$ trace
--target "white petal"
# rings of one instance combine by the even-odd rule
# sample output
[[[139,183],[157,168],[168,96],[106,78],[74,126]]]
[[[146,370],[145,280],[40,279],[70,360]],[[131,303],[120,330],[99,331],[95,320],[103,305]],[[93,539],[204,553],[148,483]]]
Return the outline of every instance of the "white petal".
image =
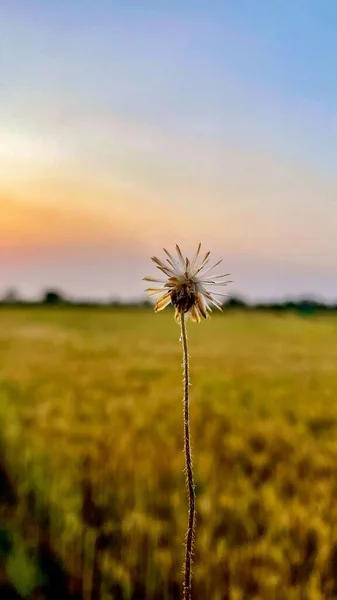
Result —
[[[155,282],[161,283],[165,283],[166,282],[166,278],[165,280],[163,279],[156,279],[152,277],[148,276],[147,276],[143,278],[144,281]]]
[[[197,268],[193,275],[194,278],[203,268],[205,266],[209,263],[209,259],[204,259],[203,263]]]
[[[161,267],[165,265],[164,264],[161,260],[154,256],[150,258],[152,259],[151,260]]]
[[[201,242],[199,242],[197,250],[195,255],[192,261],[191,266],[191,270],[192,272],[194,268],[200,252],[201,246]]]
[[[221,273],[220,274],[212,275],[208,275],[210,276],[205,278],[207,279],[221,279],[221,277],[229,277],[230,275],[230,273]],[[202,277],[206,274],[204,273],[203,272]]]
[[[223,280],[225,281],[205,281],[201,282],[204,283],[206,285],[212,285],[219,286],[226,285],[233,282],[227,280]]]
[[[201,290],[200,292],[198,293],[202,295],[204,304],[207,310],[209,310],[211,313],[211,309],[209,305],[209,301],[205,295]]]
[[[167,275],[170,276],[174,276],[176,275],[174,271],[170,268],[165,265],[160,266],[158,265],[157,264],[157,268]]]
[[[177,287],[177,284],[169,281],[166,283],[165,284],[165,288],[170,288],[172,289]]]
[[[200,265],[199,270],[200,268],[201,270],[206,263],[206,259],[208,263],[208,260],[207,260],[210,255],[210,251],[207,251]]]
[[[204,277],[206,274],[207,273],[209,272],[214,268],[220,264],[223,260],[224,259],[219,260],[218,262],[211,266],[203,272],[202,276]],[[204,265],[201,270],[203,270],[206,265]]]
[[[210,281],[214,281],[213,280],[222,278],[227,277],[231,274],[229,273],[225,273],[227,274],[219,274],[212,276],[207,277],[204,279],[199,279],[204,282]],[[200,276],[203,277],[204,277],[205,273]]]
[[[179,265],[178,264],[174,257],[169,253],[167,249],[163,248],[164,252],[166,253],[169,258],[168,262],[175,270],[180,271]]]
[[[175,277],[179,277],[185,279],[185,274],[179,266],[177,267],[176,268],[175,264],[171,263],[170,259],[166,259],[169,264],[172,268],[172,272],[173,272]]]
[[[150,296],[157,295],[155,294],[162,293],[163,291],[167,291],[167,288],[163,287],[158,287],[160,288],[146,288],[146,290],[145,290],[148,294]]]
[[[204,288],[203,288],[201,292],[204,296],[206,298],[210,301],[212,300],[212,296],[210,292]]]
[[[207,290],[203,289],[203,293],[205,297],[209,300],[209,302],[221,310],[222,305],[218,300],[214,299],[212,294]]]
[[[210,302],[219,309],[221,310],[222,308],[222,303],[221,303],[215,299],[213,298],[209,300],[211,301]]]
[[[177,252],[181,265],[181,266],[185,271],[185,262],[182,253],[178,244],[176,244],[176,248]]]
[[[197,289],[199,293],[201,293],[206,297],[208,297],[210,293],[204,285],[200,282],[197,285]]]

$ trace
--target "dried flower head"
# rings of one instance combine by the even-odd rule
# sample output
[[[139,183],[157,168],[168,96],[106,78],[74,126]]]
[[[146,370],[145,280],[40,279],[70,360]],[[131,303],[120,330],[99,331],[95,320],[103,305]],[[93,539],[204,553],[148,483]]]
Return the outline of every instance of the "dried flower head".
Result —
[[[212,305],[221,310],[221,303],[213,296],[226,296],[226,294],[215,292],[209,293],[207,286],[224,286],[231,282],[225,279],[229,274],[209,276],[208,273],[223,261],[221,260],[208,268],[210,251],[206,253],[201,261],[199,257],[202,243],[199,243],[196,253],[192,261],[184,257],[178,245],[176,245],[177,257],[176,259],[165,249],[167,264],[156,257],[152,257],[152,260],[160,271],[168,278],[160,279],[145,276],[144,280],[164,284],[160,287],[152,287],[145,289],[150,296],[161,294],[155,305],[155,312],[162,310],[171,303],[175,308],[175,318],[179,322],[181,313],[186,313],[194,322],[200,322],[202,316],[206,320]]]

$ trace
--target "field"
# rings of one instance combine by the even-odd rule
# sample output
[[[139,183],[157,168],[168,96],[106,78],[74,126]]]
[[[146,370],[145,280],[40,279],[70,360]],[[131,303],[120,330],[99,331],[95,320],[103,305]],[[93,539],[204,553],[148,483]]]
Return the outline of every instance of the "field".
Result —
[[[0,583],[18,597],[31,599],[174,600],[180,598],[184,540],[187,518],[187,500],[182,447],[182,381],[179,330],[169,310],[157,315],[148,309],[2,308],[0,312],[0,408],[1,430],[0,501]],[[189,326],[191,365],[191,415],[197,499],[197,520],[194,586],[194,600],[323,600],[337,598],[337,320],[334,316],[305,318],[290,314],[283,316],[230,312],[213,316],[207,323]]]

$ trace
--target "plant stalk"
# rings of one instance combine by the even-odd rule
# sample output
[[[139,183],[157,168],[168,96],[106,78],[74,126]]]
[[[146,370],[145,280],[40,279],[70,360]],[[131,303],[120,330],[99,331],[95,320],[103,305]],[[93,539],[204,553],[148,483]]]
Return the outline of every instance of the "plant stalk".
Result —
[[[185,464],[188,492],[189,505],[188,520],[188,526],[186,535],[185,552],[184,572],[183,595],[183,600],[191,600],[192,568],[192,561],[194,541],[195,521],[195,491],[193,473],[193,467],[191,449],[190,423],[189,406],[189,389],[190,385],[189,376],[189,363],[188,346],[185,313],[181,312],[180,318],[181,330],[181,339],[183,351],[183,374],[184,396],[183,401],[184,423],[184,444]]]

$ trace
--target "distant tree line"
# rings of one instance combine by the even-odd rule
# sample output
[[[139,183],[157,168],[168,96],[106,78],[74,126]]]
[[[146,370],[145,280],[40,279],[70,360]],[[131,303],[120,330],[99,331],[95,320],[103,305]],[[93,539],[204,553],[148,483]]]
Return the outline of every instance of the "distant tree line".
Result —
[[[82,307],[97,307],[101,306],[114,307],[149,307],[153,305],[147,300],[143,300],[131,302],[124,302],[120,300],[114,299],[102,301],[71,299],[58,290],[54,289],[49,289],[44,292],[40,299],[32,301],[22,299],[16,290],[10,289],[0,299],[0,306],[36,306],[65,307],[69,306]],[[230,296],[223,304],[223,308],[227,310],[255,311],[279,313],[290,312],[294,312],[304,315],[311,315],[319,313],[337,312],[337,303],[328,304],[311,298],[305,298],[293,300],[292,299],[281,301],[251,303],[240,297]]]
[[[83,300],[69,297],[65,295],[57,289],[47,289],[37,300],[29,300],[22,298],[16,290],[10,289],[0,297],[0,306],[56,306],[60,307],[65,306],[85,307],[114,306],[112,307],[133,306],[151,306],[150,302],[146,300],[144,301],[124,302],[118,299],[104,300]]]

